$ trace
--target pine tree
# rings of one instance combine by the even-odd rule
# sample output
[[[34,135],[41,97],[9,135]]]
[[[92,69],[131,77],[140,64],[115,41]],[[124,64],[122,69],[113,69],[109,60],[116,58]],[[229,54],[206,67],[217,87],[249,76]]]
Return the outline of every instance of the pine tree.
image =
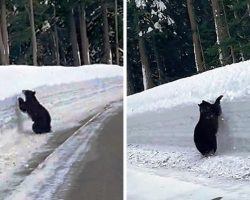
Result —
[[[90,63],[89,48],[89,40],[87,35],[87,31],[86,18],[85,5],[82,3],[81,2],[79,9],[79,21],[80,25],[81,43],[81,48],[82,62],[83,60],[82,64],[87,65],[91,64]]]
[[[106,0],[102,0],[102,9],[103,25],[103,32],[104,46],[104,50],[103,48],[104,53],[103,58],[103,62],[108,64],[112,64],[112,56],[109,37],[109,32],[108,15],[107,4]]]
[[[7,65],[7,62],[5,54],[4,42],[3,41],[2,33],[0,30],[0,60],[2,65]]]
[[[193,42],[195,58],[196,64],[197,72],[202,72],[206,69],[204,56],[199,34],[198,27],[196,22],[195,15],[193,7],[193,1],[191,0],[187,0],[187,5],[188,11],[191,27]]]
[[[37,42],[36,35],[35,26],[34,17],[33,4],[33,0],[29,0],[29,8],[28,12],[30,20],[31,31],[32,35],[32,51],[33,61],[33,65],[37,66],[38,65],[37,58]]]
[[[2,38],[4,46],[5,52],[5,57],[6,57],[5,59],[7,64],[9,64],[9,43],[7,27],[6,14],[6,4],[5,0],[1,0],[0,3],[1,7],[0,12],[1,13],[0,22],[2,33]]]
[[[105,41],[103,35],[103,18],[101,6],[101,0],[94,1],[88,0],[35,0],[31,1],[23,0],[6,0],[7,25],[8,33],[4,38],[2,25],[1,27],[3,40],[1,41],[5,45],[8,43],[4,42],[9,40],[9,53],[10,62],[14,64],[25,64],[30,65],[37,62],[38,65],[65,65],[65,66],[95,63],[101,63],[104,56],[103,52]],[[115,52],[117,40],[115,26],[115,10],[114,1],[107,0],[107,14],[108,28],[107,26],[109,40],[110,52]],[[117,0],[117,17],[119,30],[118,39],[119,47],[120,51],[119,55],[122,54],[122,24],[122,0]],[[111,59],[118,56],[108,53]],[[31,17],[31,7],[33,10],[33,20]],[[71,19],[69,16],[73,9],[73,15]],[[75,22],[70,24],[70,19]],[[4,45],[3,54],[6,52]],[[1,11],[4,6],[1,6]],[[75,25],[75,28],[70,28]],[[10,38],[6,40],[7,36]],[[73,52],[72,47],[75,49]],[[0,19],[2,22],[2,16]],[[32,2],[32,7],[30,5]],[[0,3],[5,1],[3,0]]]
[[[79,48],[77,38],[76,28],[74,14],[75,14],[74,12],[74,8],[72,7],[69,15],[70,19],[70,36],[72,48],[73,60],[73,65],[76,66],[80,66],[80,61]]]
[[[222,0],[211,0],[212,4],[212,8],[214,16],[215,26],[215,28],[217,36],[217,42],[219,46],[219,59],[222,66],[233,63],[234,55],[234,54],[233,50],[231,46],[229,47],[223,44],[226,42],[230,39],[230,34],[228,28],[228,26],[225,14],[224,5]]]

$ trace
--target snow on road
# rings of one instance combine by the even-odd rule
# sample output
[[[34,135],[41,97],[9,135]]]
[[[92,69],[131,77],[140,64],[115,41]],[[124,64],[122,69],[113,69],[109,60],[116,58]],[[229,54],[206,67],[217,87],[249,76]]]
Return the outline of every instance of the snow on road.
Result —
[[[132,96],[128,98],[128,161],[132,167],[134,166],[153,169],[156,172],[162,169],[176,171],[183,171],[189,174],[193,173],[204,178],[204,184],[211,180],[225,179],[224,183],[229,180],[233,186],[239,181],[244,185],[249,186],[250,180],[250,91],[250,61],[240,63],[216,69],[194,76],[163,85]],[[207,158],[203,158],[196,149],[193,142],[193,134],[194,128],[199,118],[199,109],[197,104],[204,100],[212,102],[221,94],[224,95],[221,103],[223,114],[219,120],[218,143],[218,150],[215,156]],[[242,197],[244,199],[250,196],[250,191],[244,189]],[[139,181],[133,178],[129,172],[128,180],[139,184]],[[222,193],[225,197],[226,193],[223,187],[223,180],[218,188],[222,189]],[[132,189],[136,187],[130,187],[131,193],[138,193]],[[166,176],[171,179],[171,173]],[[211,196],[205,196],[208,200]]]
[[[150,200],[154,199],[161,200],[173,200],[171,199],[180,200],[202,200],[200,199],[209,200],[217,200],[221,199],[224,200],[249,199],[249,185],[240,183],[232,184],[232,182],[223,180],[207,180],[201,177],[198,177],[193,174],[186,174],[183,172],[178,172],[177,175],[175,171],[167,170],[157,171],[140,167],[136,167],[130,166],[128,170],[128,200]]]
[[[122,99],[122,68],[114,66],[92,66],[75,68],[49,67],[40,68],[25,66],[12,66],[0,68],[1,91],[0,104],[0,185],[0,200],[8,195],[23,181],[25,174],[19,173],[26,170],[32,171],[29,161],[33,159],[33,161],[40,152],[52,151],[45,145],[55,137],[59,138],[68,136],[67,130],[71,131],[82,125],[84,121],[102,110],[111,103]],[[17,109],[16,100],[23,89],[33,89],[37,91],[36,95],[39,100],[49,111],[52,117],[52,133],[37,135],[32,132],[31,128],[32,122],[27,116],[23,114]]]

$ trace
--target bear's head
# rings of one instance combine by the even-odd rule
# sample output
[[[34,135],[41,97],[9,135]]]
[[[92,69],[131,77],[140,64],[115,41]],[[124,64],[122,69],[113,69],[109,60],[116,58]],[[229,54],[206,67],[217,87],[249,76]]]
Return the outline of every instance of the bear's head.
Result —
[[[26,100],[29,99],[31,99],[35,97],[36,92],[34,91],[28,90],[24,90],[22,91],[25,96]]]
[[[210,103],[203,100],[201,104],[198,104],[198,107],[199,105],[201,115],[205,116],[207,119],[212,118],[214,115],[214,111],[213,104]]]

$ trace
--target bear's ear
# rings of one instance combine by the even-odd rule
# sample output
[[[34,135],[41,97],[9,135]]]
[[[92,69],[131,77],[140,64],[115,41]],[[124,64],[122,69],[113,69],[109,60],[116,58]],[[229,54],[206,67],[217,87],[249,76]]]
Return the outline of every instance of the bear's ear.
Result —
[[[198,104],[199,108],[201,105],[202,104]]]
[[[35,95],[36,93],[36,91],[32,91],[32,94]]]

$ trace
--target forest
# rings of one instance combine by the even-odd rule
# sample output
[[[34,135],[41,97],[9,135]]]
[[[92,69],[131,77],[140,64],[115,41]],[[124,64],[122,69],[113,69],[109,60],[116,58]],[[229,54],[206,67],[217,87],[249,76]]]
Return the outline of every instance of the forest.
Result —
[[[98,63],[123,65],[123,0],[27,0],[0,0],[0,65],[27,65],[44,66],[48,65],[77,66]]]
[[[128,58],[127,81],[128,85],[127,92],[128,95],[132,94],[166,83],[229,64],[236,63],[250,59],[250,0],[210,0],[206,1],[198,0],[132,0],[128,0],[128,25],[127,29],[128,33]]]

